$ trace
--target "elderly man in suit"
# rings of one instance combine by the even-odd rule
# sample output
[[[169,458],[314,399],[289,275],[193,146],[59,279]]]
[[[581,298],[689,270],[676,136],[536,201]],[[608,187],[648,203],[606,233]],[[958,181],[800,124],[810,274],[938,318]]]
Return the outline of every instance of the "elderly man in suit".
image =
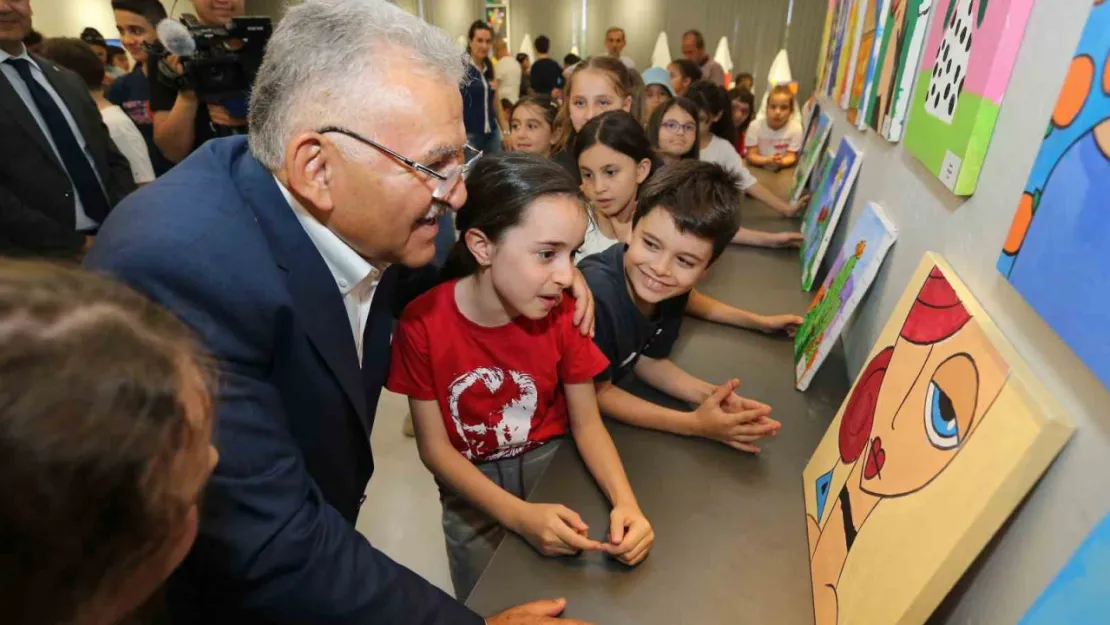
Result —
[[[0,238],[0,255],[76,258],[115,204],[135,188],[129,164],[111,140],[98,111],[80,77],[38,56],[29,54],[22,41],[31,31],[31,0],[0,0],[0,138]]]
[[[379,395],[387,374],[392,321],[409,299],[436,280],[430,267],[440,215],[465,203],[464,172],[474,156],[466,149],[459,84],[464,72],[462,52],[447,35],[382,0],[310,0],[289,9],[270,41],[252,93],[250,136],[211,140],[167,174],[133,194],[112,214],[86,259],[87,266],[112,273],[180,316],[202,340],[220,370],[214,440],[222,458],[204,496],[196,546],[170,581],[166,598],[174,624],[481,624],[484,620],[374,548],[354,527],[374,465],[369,439]],[[563,609],[562,601],[545,601],[516,608],[485,621],[497,625],[537,625],[551,621]],[[583,332],[592,328],[592,299],[580,278],[574,288]]]

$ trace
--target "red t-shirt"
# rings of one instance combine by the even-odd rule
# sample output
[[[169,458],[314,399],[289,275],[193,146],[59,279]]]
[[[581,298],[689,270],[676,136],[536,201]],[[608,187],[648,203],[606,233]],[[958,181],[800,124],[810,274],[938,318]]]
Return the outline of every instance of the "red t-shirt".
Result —
[[[520,316],[504,326],[489,328],[473,323],[460,312],[454,296],[456,280],[438,286],[412,302],[404,311],[393,338],[387,389],[420,400],[434,400],[438,403],[451,444],[464,456],[475,462],[513,457],[567,433],[570,425],[563,385],[591,381],[609,365],[608,361],[589,337],[583,337],[573,323],[574,299],[568,296],[544,318],[536,321]]]

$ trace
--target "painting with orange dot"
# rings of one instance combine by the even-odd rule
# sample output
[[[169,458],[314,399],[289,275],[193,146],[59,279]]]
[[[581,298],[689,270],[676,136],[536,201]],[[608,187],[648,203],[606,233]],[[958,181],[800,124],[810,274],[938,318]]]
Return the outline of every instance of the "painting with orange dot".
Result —
[[[1074,430],[1068,419],[943,258],[927,252],[914,273],[845,400],[803,471],[807,537],[809,547],[813,612],[816,625],[922,625],[1050,465]]]
[[[1110,2],[1100,0],[1092,7],[1077,50],[1070,65],[1034,166],[1018,203],[1016,215],[996,266],[1024,298],[1081,358],[1105,386],[1110,385],[1110,274],[1110,161]]]

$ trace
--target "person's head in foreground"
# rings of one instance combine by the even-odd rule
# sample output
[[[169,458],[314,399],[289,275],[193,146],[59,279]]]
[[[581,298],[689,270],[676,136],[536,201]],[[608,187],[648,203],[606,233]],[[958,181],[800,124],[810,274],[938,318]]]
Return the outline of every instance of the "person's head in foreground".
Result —
[[[146,46],[158,41],[156,29],[157,24],[167,16],[165,8],[158,0],[112,0],[112,6],[115,20],[121,43],[137,64],[143,64],[147,62],[148,52]]]
[[[697,104],[688,98],[680,97],[665,103],[656,109],[649,121],[647,128],[648,136],[659,157],[665,162],[670,163],[685,159],[698,159],[700,151],[699,141],[700,141],[698,120],[699,114]]]
[[[256,80],[250,104],[250,147],[254,156],[270,170],[303,208],[365,258],[415,267],[427,264],[434,256],[439,217],[447,210],[458,209],[467,197],[462,177],[467,165],[477,154],[467,148],[459,86],[465,68],[461,51],[446,34],[387,2],[315,0],[291,7],[274,31]],[[306,41],[332,41],[337,45],[305,45]]]
[[[51,38],[45,42],[41,51],[42,56],[77,74],[91,93],[97,93],[101,91],[106,68],[99,60],[92,47],[80,39],[74,38]]]
[[[36,43],[32,35],[33,31],[31,27],[31,12],[30,0],[0,0],[0,49],[14,56],[19,55],[24,48],[24,38],[29,39],[28,48]],[[37,43],[40,47],[43,40],[40,34]]]
[[[728,92],[731,106],[731,114],[734,126],[738,133],[742,133],[746,132],[752,121],[752,113],[754,106],[754,96],[750,90],[739,87],[735,87]]]
[[[466,203],[455,218],[460,235],[444,267],[444,279],[462,278],[477,280],[480,292],[495,293],[505,313],[506,321],[519,315],[540,320],[558,306],[574,275],[574,252],[582,245],[587,225],[587,213],[576,183],[558,163],[533,154],[510,152],[485,157],[476,164],[468,180],[469,193]]]
[[[686,95],[697,104],[699,109],[699,135],[700,147],[704,148],[708,146],[714,136],[733,144],[736,138],[736,132],[731,113],[731,104],[727,93],[724,88],[710,81],[702,80],[693,84]]]
[[[606,33],[605,46],[608,54],[613,57],[620,58],[626,45],[626,36],[624,30],[619,27],[610,27]]]
[[[684,33],[681,42],[681,50],[683,57],[695,63],[700,66],[708,60],[708,55],[705,48],[705,42],[704,37],[700,31],[696,30],[691,30]]]
[[[596,117],[585,125],[576,142],[575,156],[582,178],[582,190],[594,210],[608,218],[623,221],[629,221],[635,208],[638,187],[654,172],[655,164],[653,149],[642,126],[628,113],[621,111],[611,111]]]
[[[662,301],[681,295],[691,290],[728,245],[740,227],[740,192],[738,177],[716,164],[694,160],[686,160],[663,168],[641,187],[639,200],[633,217],[631,238],[624,256],[624,270],[630,291],[640,308],[650,308]]]
[[[678,59],[671,62],[667,67],[673,92],[678,95],[684,95],[692,83],[702,78],[702,72],[700,67],[695,63],[687,59]]]
[[[0,595],[6,623],[106,625],[119,621],[149,597],[184,558],[196,537],[199,495],[218,457],[210,444],[211,428],[210,384],[189,331],[174,316],[122,285],[77,269],[40,263],[0,261],[0,452],[0,487],[7,496],[0,510],[0,533],[6,546],[0,561]]]
[[[626,66],[617,59],[607,56],[595,56],[579,64],[568,79],[565,102],[556,123],[556,152],[570,145],[574,136],[590,119],[605,112],[615,110],[631,111],[635,89],[635,80]]]
[[[790,120],[794,110],[795,100],[793,92],[789,86],[785,85],[778,85],[773,88],[768,96],[767,107],[767,123],[770,128],[774,130],[778,130],[784,127]]]
[[[643,119],[649,119],[658,106],[676,95],[672,85],[669,72],[663,68],[653,67],[643,71],[644,90],[643,95]]]
[[[537,154],[546,158],[551,155],[555,138],[554,131],[555,121],[559,108],[557,104],[550,96],[536,95],[523,98],[513,107],[510,126],[513,150]]]

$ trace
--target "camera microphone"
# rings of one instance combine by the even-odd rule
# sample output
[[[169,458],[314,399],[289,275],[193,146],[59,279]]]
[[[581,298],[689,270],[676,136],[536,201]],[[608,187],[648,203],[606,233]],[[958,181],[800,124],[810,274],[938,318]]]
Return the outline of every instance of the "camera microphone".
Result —
[[[196,53],[197,47],[195,42],[187,27],[177,20],[166,18],[159,22],[156,29],[158,38],[169,53],[181,57],[190,57]]]

